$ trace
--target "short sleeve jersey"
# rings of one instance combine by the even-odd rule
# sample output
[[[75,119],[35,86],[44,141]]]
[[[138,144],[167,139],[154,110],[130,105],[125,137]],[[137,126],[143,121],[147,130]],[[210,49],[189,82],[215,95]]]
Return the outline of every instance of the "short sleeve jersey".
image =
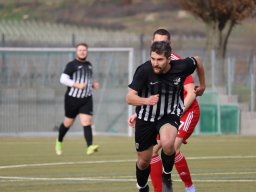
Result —
[[[86,85],[85,89],[80,89],[72,87],[67,87],[67,89],[66,94],[69,96],[79,98],[84,98],[92,95],[92,93],[93,87],[92,89],[93,81],[93,75],[92,64],[88,61],[82,62],[78,60],[75,59],[67,64],[65,68],[63,73],[69,75],[72,80],[76,82],[83,83],[87,84]]]
[[[183,101],[183,84],[187,76],[193,73],[197,65],[196,60],[192,57],[188,57],[182,60],[173,60],[170,62],[171,68],[167,73],[163,74],[154,74],[152,66],[151,61],[148,61],[138,67],[136,70],[132,81],[129,85],[130,88],[138,92],[138,95],[141,97],[147,98],[152,95],[159,94],[159,100],[157,104],[153,106],[149,105],[137,106],[136,109],[136,113],[139,119],[146,121],[154,122],[160,119],[165,115],[169,114],[173,114],[178,116],[182,116],[184,106]]]

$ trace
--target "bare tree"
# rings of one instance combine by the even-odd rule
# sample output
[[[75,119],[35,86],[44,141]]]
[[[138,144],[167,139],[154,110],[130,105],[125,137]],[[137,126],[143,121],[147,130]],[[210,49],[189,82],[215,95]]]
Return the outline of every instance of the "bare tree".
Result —
[[[183,8],[202,20],[206,24],[207,34],[207,39],[206,43],[207,49],[208,54],[210,50],[215,49],[217,52],[217,57],[220,59],[224,59],[226,54],[227,45],[231,32],[235,25],[242,21],[244,19],[252,16],[255,10],[256,6],[256,0],[178,0],[178,2]]]

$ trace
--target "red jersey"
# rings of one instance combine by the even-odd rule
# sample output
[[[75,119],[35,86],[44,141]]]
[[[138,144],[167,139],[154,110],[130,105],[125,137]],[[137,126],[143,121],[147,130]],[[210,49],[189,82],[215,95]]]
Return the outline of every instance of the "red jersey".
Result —
[[[199,109],[199,105],[197,99],[195,99],[188,109],[189,110],[194,110]],[[192,75],[188,75],[190,76],[187,76],[184,82],[184,85],[191,83],[195,83],[194,82]],[[187,93],[187,92],[184,88],[184,99],[186,97]]]
[[[199,105],[196,99],[195,99],[191,105],[188,110],[192,110],[195,109],[193,110],[199,109]],[[190,76],[187,76],[184,82],[184,85],[191,83],[195,83],[194,82],[192,75],[188,75]],[[178,60],[182,59],[180,56],[172,53],[171,55],[171,59],[174,60]],[[187,94],[187,90],[186,92],[184,88],[184,98],[185,98]]]
[[[177,134],[176,137],[182,138],[183,139],[183,143],[186,144],[187,142],[186,140],[191,136],[199,120],[200,116],[200,110],[199,105],[197,101],[197,99],[195,99],[188,109],[185,111],[181,117],[180,122],[181,123]],[[194,82],[192,75],[188,75],[190,76],[187,76],[184,82],[184,85],[191,83],[195,83]],[[182,59],[181,57],[175,54],[171,54],[171,59],[176,60]],[[184,98],[186,97],[187,93],[184,88]]]

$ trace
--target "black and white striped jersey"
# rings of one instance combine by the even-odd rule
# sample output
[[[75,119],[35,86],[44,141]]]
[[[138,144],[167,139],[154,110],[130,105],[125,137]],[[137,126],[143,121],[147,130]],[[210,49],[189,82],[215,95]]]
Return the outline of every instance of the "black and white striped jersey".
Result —
[[[85,89],[80,89],[72,87],[67,87],[66,95],[77,98],[84,98],[92,95],[93,85],[93,75],[92,64],[88,61],[81,62],[81,61],[75,59],[67,64],[65,69],[63,73],[68,75],[72,81],[80,83],[85,83],[86,85]]]
[[[151,61],[148,61],[138,67],[135,72],[132,82],[128,86],[132,89],[138,92],[139,97],[147,98],[152,95],[159,94],[159,100],[157,104],[153,106],[149,105],[137,106],[136,109],[137,118],[147,121],[153,122],[160,119],[167,114],[174,114],[178,116],[182,116],[184,106],[183,101],[183,84],[186,77],[187,76],[193,73],[197,66],[196,60],[192,57],[188,57],[182,60],[173,60],[170,62],[171,68],[167,73],[163,74],[154,74],[152,66]]]

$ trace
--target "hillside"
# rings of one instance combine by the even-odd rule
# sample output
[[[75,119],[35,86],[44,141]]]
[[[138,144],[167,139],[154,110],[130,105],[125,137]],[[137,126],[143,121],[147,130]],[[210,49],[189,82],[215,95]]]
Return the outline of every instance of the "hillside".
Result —
[[[154,0],[144,1],[136,0],[138,1],[121,0],[117,1],[113,0],[96,0],[76,1],[60,0],[50,1],[38,0],[34,1],[24,0],[12,0],[10,1],[0,0],[0,13],[1,19],[31,20],[36,20],[69,24],[87,26],[98,28],[116,30],[129,30],[129,21],[125,18],[135,18],[140,15],[173,10],[178,7],[173,3],[167,3],[167,0],[161,0],[154,4]]]
[[[175,1],[165,0],[150,0],[146,1],[140,0],[83,0],[72,1],[68,0],[33,0],[35,1],[27,0],[0,0],[0,16],[1,20],[38,21],[63,24],[85,28],[93,28],[111,31],[124,31],[138,34],[144,34],[150,37],[153,30],[160,27],[164,27],[170,30],[173,36],[186,36],[194,38],[204,38],[206,32],[204,24],[199,20],[188,14],[181,11]],[[239,46],[243,50],[247,50],[256,49],[256,42],[254,35],[256,32],[255,19],[249,19],[244,21],[233,30],[229,42],[229,47]],[[179,39],[173,39],[180,48],[182,43]]]

